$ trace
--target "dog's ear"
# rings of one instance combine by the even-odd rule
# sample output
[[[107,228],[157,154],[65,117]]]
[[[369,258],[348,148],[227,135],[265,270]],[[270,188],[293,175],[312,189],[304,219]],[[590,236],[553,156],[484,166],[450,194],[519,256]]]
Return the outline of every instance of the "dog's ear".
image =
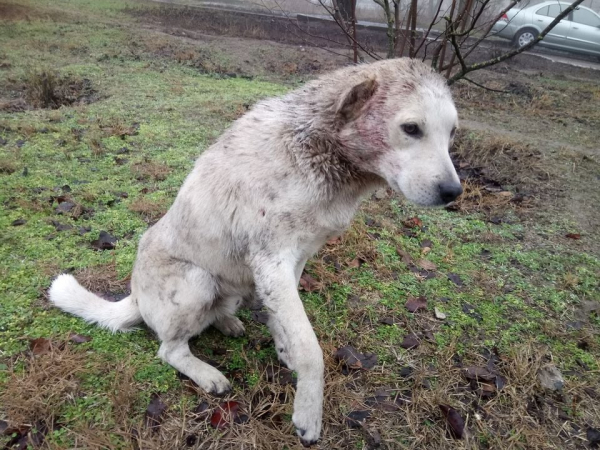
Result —
[[[378,81],[374,78],[370,78],[356,85],[346,92],[342,100],[337,109],[336,114],[340,122],[347,123],[358,117],[362,109],[369,99],[372,98],[378,87]]]

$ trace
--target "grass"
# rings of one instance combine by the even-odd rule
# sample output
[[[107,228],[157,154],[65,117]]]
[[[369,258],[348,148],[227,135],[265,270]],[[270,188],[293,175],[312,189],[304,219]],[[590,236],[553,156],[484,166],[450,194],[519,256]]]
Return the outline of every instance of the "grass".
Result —
[[[116,336],[51,308],[44,296],[52,277],[62,271],[72,271],[90,290],[112,295],[125,291],[140,236],[169,206],[197,156],[237,117],[258,99],[286,92],[298,80],[292,76],[285,84],[260,74],[252,80],[198,68],[179,57],[191,44],[143,28],[119,12],[138,4],[62,0],[46,7],[25,1],[0,4],[8,19],[0,27],[2,74],[0,100],[25,99],[27,90],[15,91],[13,87],[32,82],[28,75],[50,67],[59,79],[86,79],[98,95],[90,103],[75,102],[55,110],[32,104],[20,111],[0,110],[0,196],[0,256],[3,262],[0,268],[0,419],[9,422],[11,433],[0,436],[0,446],[22,438],[49,448],[299,448],[291,422],[293,384],[268,374],[280,369],[267,328],[253,319],[253,311],[239,313],[248,330],[245,338],[225,338],[213,329],[192,341],[193,352],[221,368],[235,384],[230,398],[238,401],[250,419],[225,431],[210,427],[209,414],[222,400],[205,395],[156,358],[158,343],[147,329]],[[429,449],[462,448],[580,448],[590,427],[600,427],[600,412],[593,397],[600,392],[600,318],[585,303],[598,301],[600,261],[588,245],[596,237],[584,235],[578,242],[564,236],[579,231],[568,215],[542,220],[530,220],[540,203],[534,200],[527,209],[485,190],[485,182],[476,177],[471,180],[473,196],[457,211],[418,209],[393,196],[366,201],[349,232],[310,261],[306,269],[319,283],[319,289],[301,294],[326,356],[326,410],[321,448],[371,448],[379,435],[384,448]],[[532,189],[548,165],[539,162],[540,148],[527,149],[533,164],[515,164],[513,159],[525,150],[513,141],[466,133],[456,148],[464,162],[493,169],[490,175],[505,184],[509,178]],[[481,386],[464,378],[465,366],[486,366],[491,360],[507,385],[489,397],[481,397]],[[374,370],[346,373],[332,355],[347,344],[379,356]],[[550,361],[557,366],[567,380],[562,392],[545,392],[537,383],[537,369]],[[449,404],[465,418],[468,434],[462,441],[451,440],[438,405]],[[145,413],[153,393],[168,407],[158,428],[147,427]],[[345,418],[349,412],[366,408],[373,410],[364,427],[348,428]],[[115,250],[97,251],[90,246],[103,230],[118,238]],[[389,390],[405,399],[382,407],[366,401],[380,390]],[[426,297],[427,309],[413,314],[404,307],[409,295]],[[34,356],[29,342],[39,337],[52,340],[52,351]],[[406,334],[415,333],[421,345],[414,349],[401,348]],[[79,345],[68,338],[73,332],[92,339]],[[421,271],[419,259],[434,264],[435,270]],[[418,216],[423,224],[412,229],[404,224]],[[211,59],[227,61],[227,56],[214,49]],[[434,307],[446,314],[446,320],[435,319]],[[177,50],[159,55],[157,47]],[[498,214],[504,219],[498,223],[488,220]]]

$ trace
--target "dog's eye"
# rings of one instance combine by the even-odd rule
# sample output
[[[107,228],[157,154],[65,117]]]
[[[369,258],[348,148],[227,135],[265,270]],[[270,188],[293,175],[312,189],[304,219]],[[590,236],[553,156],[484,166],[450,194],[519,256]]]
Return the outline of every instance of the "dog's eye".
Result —
[[[418,125],[413,123],[406,123],[408,124],[403,124],[401,127],[404,132],[409,135],[414,137],[418,137],[422,134],[420,129]]]

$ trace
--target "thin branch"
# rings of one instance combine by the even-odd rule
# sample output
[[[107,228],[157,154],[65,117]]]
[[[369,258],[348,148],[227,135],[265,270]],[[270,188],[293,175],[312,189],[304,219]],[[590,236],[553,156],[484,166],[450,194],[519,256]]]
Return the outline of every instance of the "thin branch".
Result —
[[[559,14],[536,38],[526,45],[497,57],[478,63],[473,64],[463,69],[447,80],[449,85],[465,76],[467,73],[497,64],[505,60],[515,56],[525,51],[530,49],[540,42],[559,22],[567,16],[585,0],[576,0]]]
[[[481,37],[471,46],[471,48],[464,56],[465,59],[476,49],[483,40],[487,38],[495,23],[505,14],[517,4],[520,0],[512,0],[510,4],[506,7],[497,15],[495,20],[491,21],[488,27]]]
[[[415,54],[419,54],[418,53],[429,36],[430,33],[432,28],[435,23],[438,16],[440,12],[443,1],[441,0],[438,3],[438,7],[436,12],[432,19],[431,20],[428,28],[423,36],[422,40],[420,44],[417,48],[415,52]]]
[[[344,25],[338,21],[334,14],[332,14],[328,7],[324,4],[323,0],[318,0],[321,5],[331,16],[339,27],[349,39],[350,39],[363,51],[372,58],[376,60],[380,60],[382,58],[377,55],[373,53],[368,50],[350,34]]]
[[[478,83],[466,77],[464,77],[460,80],[464,80],[471,83],[480,88],[490,91],[498,93],[510,94],[510,92],[505,90],[493,89]]]

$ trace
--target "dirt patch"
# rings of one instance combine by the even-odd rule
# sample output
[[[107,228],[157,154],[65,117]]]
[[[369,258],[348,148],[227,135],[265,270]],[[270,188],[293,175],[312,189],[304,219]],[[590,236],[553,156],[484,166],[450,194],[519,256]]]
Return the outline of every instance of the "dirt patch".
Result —
[[[166,213],[167,209],[165,201],[156,201],[148,199],[145,197],[138,197],[127,207],[132,211],[137,213],[141,215],[146,222],[150,224],[155,222],[159,219]]]
[[[32,109],[57,109],[63,106],[69,106],[77,104],[89,104],[99,99],[98,93],[93,87],[90,79],[67,76],[62,76],[53,71],[46,70],[29,73],[22,81],[9,83],[0,89],[0,111],[17,112]]]
[[[149,160],[148,160],[132,164],[132,170],[138,180],[149,180],[160,181],[165,180],[171,171],[171,170],[166,164]]]

